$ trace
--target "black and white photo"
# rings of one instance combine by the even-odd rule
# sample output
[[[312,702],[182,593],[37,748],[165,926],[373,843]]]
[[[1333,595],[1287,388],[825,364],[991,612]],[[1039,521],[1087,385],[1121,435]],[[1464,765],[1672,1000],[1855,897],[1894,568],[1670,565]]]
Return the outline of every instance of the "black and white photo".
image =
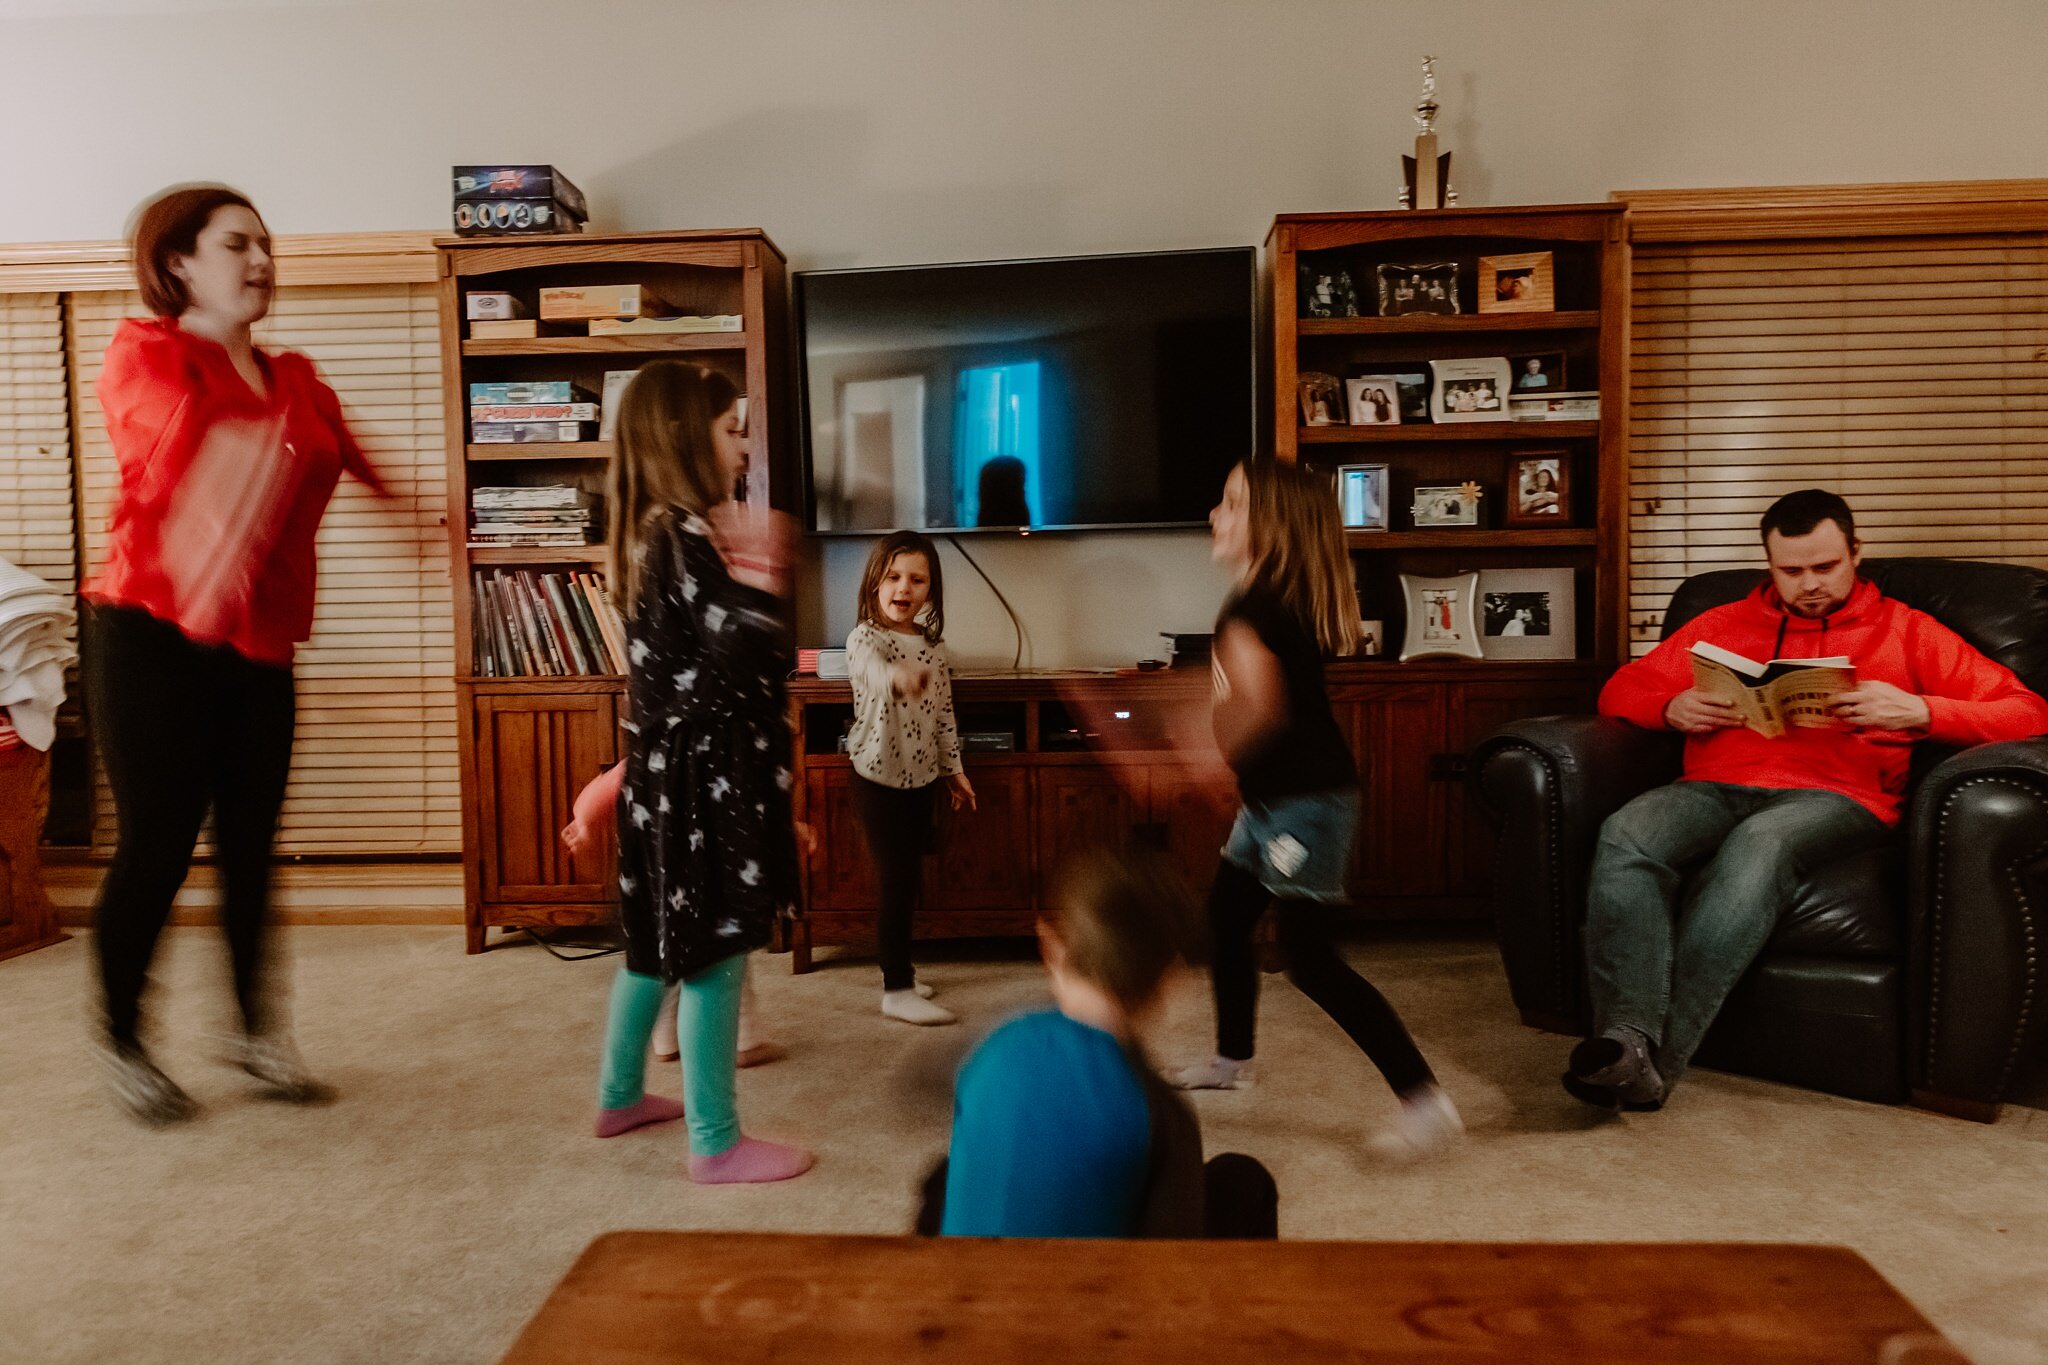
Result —
[[[1388,317],[1421,314],[1455,315],[1462,312],[1459,296],[1459,266],[1455,261],[1421,264],[1381,263],[1376,272],[1379,315]]]
[[[1575,573],[1570,567],[1483,570],[1480,575],[1479,612],[1484,657],[1491,659],[1563,660],[1577,657]]]

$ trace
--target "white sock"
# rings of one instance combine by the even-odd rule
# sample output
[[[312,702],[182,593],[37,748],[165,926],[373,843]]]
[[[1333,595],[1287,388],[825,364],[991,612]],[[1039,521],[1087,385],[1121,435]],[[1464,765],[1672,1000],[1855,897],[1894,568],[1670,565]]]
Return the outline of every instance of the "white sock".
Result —
[[[925,981],[920,980],[914,983],[912,988],[921,999],[931,1000],[935,994],[935,989]]]
[[[913,1024],[930,1026],[956,1023],[956,1017],[952,1012],[925,999],[914,988],[897,991],[884,991],[882,999],[882,1012],[886,1017]]]
[[[1431,1084],[1401,1097],[1400,1110],[1393,1124],[1370,1141],[1369,1146],[1376,1154],[1392,1160],[1413,1161],[1439,1154],[1455,1143],[1464,1131],[1461,1119],[1449,1096],[1438,1086]]]
[[[1230,1059],[1218,1055],[1206,1062],[1183,1068],[1173,1074],[1171,1080],[1176,1087],[1183,1089],[1235,1089],[1250,1081],[1249,1060]]]

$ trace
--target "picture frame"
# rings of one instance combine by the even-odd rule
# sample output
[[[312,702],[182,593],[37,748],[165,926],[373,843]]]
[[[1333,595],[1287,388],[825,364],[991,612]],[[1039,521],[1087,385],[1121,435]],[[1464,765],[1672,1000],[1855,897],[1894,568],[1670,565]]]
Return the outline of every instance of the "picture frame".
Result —
[[[1304,260],[1299,267],[1298,293],[1299,297],[1298,314],[1303,317],[1317,318],[1354,317],[1360,315],[1356,288],[1348,271],[1341,269],[1323,270]]]
[[[1376,268],[1378,310],[1381,317],[1415,315],[1456,315],[1463,312],[1459,295],[1460,267],[1457,261],[1422,263],[1381,263]]]
[[[1486,569],[1479,573],[1478,599],[1481,647],[1486,659],[1527,660],[1569,660],[1577,657],[1575,572],[1569,567]]]
[[[1546,251],[1484,257],[1478,259],[1477,310],[1480,314],[1546,312],[1555,311],[1554,254]]]
[[[1562,450],[1525,451],[1511,459],[1504,503],[1503,524],[1509,527],[1563,527],[1572,525],[1570,478],[1571,462],[1569,452]]]
[[[1480,575],[1477,571],[1444,577],[1424,577],[1404,573],[1399,576],[1406,610],[1406,622],[1400,662],[1432,657],[1483,658],[1476,613]]]
[[[1303,427],[1319,427],[1345,424],[1346,419],[1344,385],[1337,377],[1323,372],[1305,371],[1298,376],[1297,387]]]
[[[1439,423],[1509,421],[1510,373],[1506,357],[1492,357],[1429,361],[1432,376],[1431,419]]]
[[[1394,375],[1367,375],[1349,378],[1345,382],[1346,410],[1350,425],[1363,427],[1401,425],[1398,383]]]
[[[1511,379],[1511,395],[1530,396],[1562,391],[1568,388],[1568,368],[1565,354],[1561,352],[1546,352],[1508,357]]]
[[[1414,529],[1466,528],[1480,525],[1480,505],[1484,491],[1475,483],[1468,482],[1461,485],[1439,485],[1419,486],[1414,489],[1410,512]]]
[[[1343,464],[1336,468],[1336,492],[1342,525],[1348,530],[1387,531],[1390,524],[1388,493],[1389,466],[1384,463]]]
[[[1427,362],[1419,362],[1391,364],[1387,367],[1396,383],[1402,424],[1406,425],[1430,423],[1431,419],[1430,401],[1433,385]]]

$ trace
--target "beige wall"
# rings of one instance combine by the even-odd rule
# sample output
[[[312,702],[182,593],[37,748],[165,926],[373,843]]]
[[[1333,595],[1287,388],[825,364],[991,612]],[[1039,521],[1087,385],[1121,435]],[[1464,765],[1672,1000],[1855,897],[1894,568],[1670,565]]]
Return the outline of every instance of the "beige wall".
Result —
[[[448,166],[499,159],[559,162],[591,196],[600,228],[762,225],[800,268],[1259,242],[1274,212],[1389,206],[1422,52],[1440,57],[1443,132],[1466,204],[1594,200],[1615,188],[2040,176],[2048,153],[2048,8],[2033,0],[1008,0],[591,0],[578,4],[470,0],[383,5],[179,0],[0,0],[0,242],[109,237],[148,191],[181,178],[223,178],[252,192],[279,233],[432,227],[445,223]],[[1036,664],[1117,664],[1153,650],[1158,630],[1202,626],[1222,589],[1198,535],[1155,533],[1000,543],[980,557],[1026,617]],[[951,559],[953,646],[970,660],[1008,662],[1009,624],[965,565]],[[842,634],[861,548],[833,543],[807,592],[806,635]]]

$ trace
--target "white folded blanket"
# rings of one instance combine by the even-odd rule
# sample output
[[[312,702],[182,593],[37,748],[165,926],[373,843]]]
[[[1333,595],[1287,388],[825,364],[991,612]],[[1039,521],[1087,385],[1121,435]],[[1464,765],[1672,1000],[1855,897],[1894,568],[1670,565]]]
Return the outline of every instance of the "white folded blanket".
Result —
[[[41,579],[0,558],[0,708],[5,708],[24,742],[40,750],[47,750],[54,738],[56,714],[64,699],[64,673],[78,658],[67,637],[76,614],[71,600]]]

